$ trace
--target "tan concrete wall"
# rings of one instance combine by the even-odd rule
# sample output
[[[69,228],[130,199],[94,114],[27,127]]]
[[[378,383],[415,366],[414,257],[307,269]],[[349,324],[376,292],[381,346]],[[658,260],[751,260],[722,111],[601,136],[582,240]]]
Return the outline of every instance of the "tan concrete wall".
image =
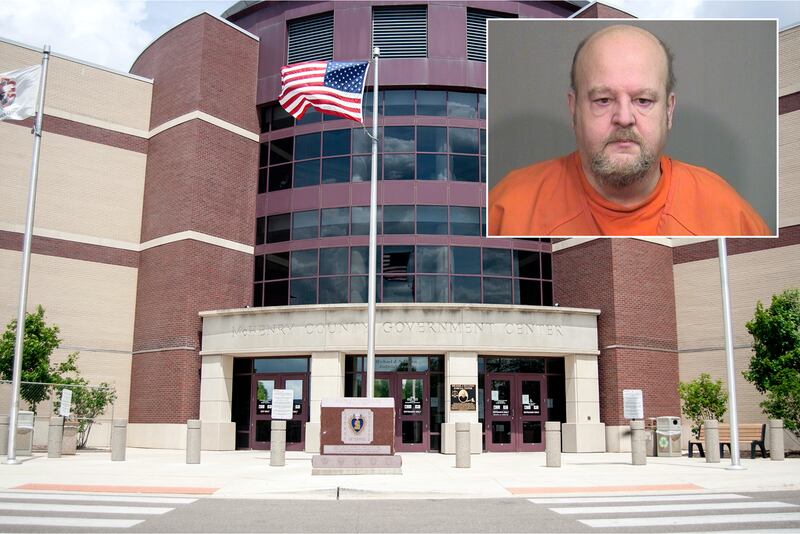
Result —
[[[35,223],[35,229],[48,231],[47,236],[72,240],[75,235],[99,239],[98,244],[115,245],[101,240],[126,243],[135,248],[140,237],[146,155],[126,150],[45,132],[42,141]],[[25,221],[32,146],[32,137],[29,129],[0,122],[0,135],[3,140],[3,178],[0,182],[0,222],[6,230],[22,231]]]
[[[761,399],[753,386],[741,377],[741,372],[747,368],[750,360],[752,339],[745,327],[745,323],[752,319],[757,300],[769,305],[772,295],[800,284],[800,245],[786,247],[730,256],[728,260],[731,300],[736,382],[740,422],[762,422],[766,420],[758,406]],[[675,265],[674,270],[678,334],[680,381],[692,380],[705,371],[715,379],[726,381],[724,342],[718,260],[711,259]]]
[[[779,93],[781,96],[800,91],[800,27],[796,27],[780,33],[779,40]]]
[[[800,111],[783,114],[779,118],[779,226],[787,226],[800,224],[800,177]],[[798,73],[800,73],[800,65],[798,65]]]
[[[48,72],[45,108],[47,113],[127,133],[146,132],[149,128],[152,83],[71,60],[51,55]],[[0,41],[0,73],[41,63],[42,52]]]

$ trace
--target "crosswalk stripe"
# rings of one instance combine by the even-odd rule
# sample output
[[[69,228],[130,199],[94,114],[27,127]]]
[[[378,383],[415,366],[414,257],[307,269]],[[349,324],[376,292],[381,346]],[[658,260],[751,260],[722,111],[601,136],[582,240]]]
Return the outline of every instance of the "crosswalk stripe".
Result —
[[[198,499],[190,498],[165,497],[108,495],[80,494],[40,493],[12,492],[0,492],[0,500],[26,500],[81,501],[104,502],[127,502],[147,504],[189,504],[193,503]]]
[[[615,506],[595,506],[550,508],[550,510],[563,515],[586,514],[638,513],[718,510],[739,509],[754,509],[795,508],[799,505],[774,501],[752,501],[746,502],[702,503],[664,504]]]
[[[143,522],[143,520],[123,519],[100,519],[65,517],[38,517],[16,516],[0,516],[0,525],[12,525],[60,527],[93,528],[100,528],[104,529],[113,528],[129,528]]]
[[[0,503],[0,511],[31,512],[83,513],[112,514],[129,514],[160,515],[168,512],[174,510],[174,508],[168,507],[148,507],[126,506],[79,505],[75,505],[44,503],[26,503]]]
[[[750,499],[749,496],[727,493],[729,494],[695,494],[673,495],[621,496],[595,497],[576,497],[554,498],[532,498],[527,501],[536,504],[569,504],[592,503],[609,503],[642,502],[677,501],[690,500],[719,500],[742,499]]]
[[[630,518],[598,519],[581,519],[580,522],[588,526],[596,528],[657,527],[687,525],[736,523],[734,524],[749,523],[795,521],[800,520],[800,513],[788,512],[783,513],[741,514],[686,516],[681,517],[673,516]]]
[[[713,534],[800,534],[800,528],[771,528],[769,529],[752,529],[729,531],[713,531]],[[708,534],[708,531],[697,531],[695,532],[683,532],[680,534]],[[671,532],[666,534],[675,534]],[[653,534],[659,534],[657,533],[650,533]]]

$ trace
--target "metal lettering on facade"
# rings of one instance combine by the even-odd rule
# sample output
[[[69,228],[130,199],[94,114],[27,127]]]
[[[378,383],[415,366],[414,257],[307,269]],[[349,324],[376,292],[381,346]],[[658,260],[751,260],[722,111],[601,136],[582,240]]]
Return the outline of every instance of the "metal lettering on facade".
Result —
[[[564,336],[564,325],[554,324],[525,323],[456,322],[438,321],[383,321],[378,328],[385,334],[407,335],[412,334],[492,334],[501,333],[511,336]],[[300,333],[308,335],[319,334],[346,334],[358,331],[364,331],[367,327],[366,323],[356,322],[349,323],[311,323],[304,325],[278,324],[274,325],[252,325],[232,328],[232,337],[279,336],[289,336]]]

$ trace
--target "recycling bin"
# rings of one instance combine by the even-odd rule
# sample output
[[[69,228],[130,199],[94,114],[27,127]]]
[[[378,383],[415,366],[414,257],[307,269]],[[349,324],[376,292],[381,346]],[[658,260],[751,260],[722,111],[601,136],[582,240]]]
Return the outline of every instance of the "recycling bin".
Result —
[[[657,455],[660,457],[677,457],[681,456],[681,423],[679,417],[667,416],[662,417],[658,417],[656,421],[656,430],[655,435],[657,444]]]

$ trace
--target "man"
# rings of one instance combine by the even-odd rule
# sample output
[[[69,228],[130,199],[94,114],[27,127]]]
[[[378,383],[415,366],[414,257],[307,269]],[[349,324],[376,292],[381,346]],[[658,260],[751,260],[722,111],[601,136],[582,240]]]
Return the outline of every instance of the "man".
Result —
[[[705,236],[770,235],[769,227],[748,203],[721,177],[708,170],[674,160],[663,154],[675,107],[673,57],[667,46],[651,33],[634,26],[614,25],[595,32],[578,46],[573,59],[568,105],[576,138],[577,151],[564,157],[535,164],[512,172],[493,188],[489,195],[489,235],[523,236],[646,235],[700,235]]]

